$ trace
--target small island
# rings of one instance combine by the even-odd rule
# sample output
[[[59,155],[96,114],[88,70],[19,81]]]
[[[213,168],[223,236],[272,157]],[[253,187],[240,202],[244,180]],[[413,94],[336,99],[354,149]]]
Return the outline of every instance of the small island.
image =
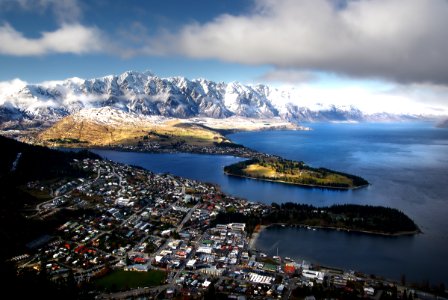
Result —
[[[366,180],[358,176],[335,171],[324,168],[315,168],[308,166],[303,162],[294,161],[285,159],[275,156],[259,156],[259,157],[236,163],[225,167],[224,171],[226,175],[256,179],[284,183],[310,187],[324,188],[346,190],[363,187],[369,184]]]

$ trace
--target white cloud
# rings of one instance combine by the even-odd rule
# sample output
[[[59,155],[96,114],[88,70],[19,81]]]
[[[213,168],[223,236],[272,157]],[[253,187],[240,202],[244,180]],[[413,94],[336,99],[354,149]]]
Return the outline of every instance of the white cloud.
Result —
[[[276,83],[278,82],[292,84],[301,84],[317,80],[317,76],[312,72],[303,71],[291,69],[275,69],[268,72],[256,79],[263,81],[271,82]]]
[[[55,53],[61,53],[82,54],[103,51],[106,47],[106,43],[102,36],[101,32],[97,28],[84,26],[76,23],[68,24],[63,24],[57,30],[50,32],[42,32],[40,38],[27,38],[22,33],[17,31],[7,23],[0,27],[0,54],[16,56],[34,56]]]
[[[81,54],[99,52],[113,52],[108,48],[112,44],[107,38],[105,33],[97,28],[83,25],[79,21],[82,15],[82,11],[81,6],[78,0],[0,0],[0,9],[7,10],[15,10],[19,9],[40,14],[47,14],[50,10],[57,20],[59,25],[54,31],[50,31],[40,32],[39,38],[29,38],[8,23],[3,23],[0,27],[0,55],[23,56],[37,56],[51,54]]]
[[[448,115],[448,108],[446,105],[446,99],[447,89],[430,85],[397,85],[387,89],[374,89],[364,86],[348,84],[338,87],[333,86],[327,87],[317,84],[307,84],[294,87],[292,98],[293,102],[299,106],[304,106],[317,110],[327,108],[333,105],[346,107],[353,106],[368,114],[383,113],[425,115]]]
[[[4,105],[8,103],[8,99],[9,99],[11,95],[13,95],[17,93],[27,85],[27,82],[21,80],[17,78],[9,81],[0,81],[0,105]]]
[[[21,80],[17,78],[9,81],[0,81],[0,101],[5,97],[16,93],[26,86],[27,82]]]
[[[433,110],[436,115],[438,113],[435,111],[443,111],[448,114],[447,100],[448,90],[448,86],[442,85],[429,84],[415,83],[417,84],[399,85],[395,85],[390,89],[384,92],[395,95],[399,94],[408,99],[411,99],[415,102],[425,106],[426,110],[427,109]]]
[[[202,24],[194,23],[173,34],[165,34],[152,41],[145,51],[149,53],[174,53],[196,58],[214,58],[232,62],[259,65],[267,64],[282,68],[294,68],[329,71],[353,76],[382,77],[403,82],[421,82],[448,83],[448,61],[445,56],[448,51],[448,0],[349,0],[343,5],[333,5],[337,2],[326,0],[255,0],[255,7],[252,12],[246,15],[221,15],[212,21]]]

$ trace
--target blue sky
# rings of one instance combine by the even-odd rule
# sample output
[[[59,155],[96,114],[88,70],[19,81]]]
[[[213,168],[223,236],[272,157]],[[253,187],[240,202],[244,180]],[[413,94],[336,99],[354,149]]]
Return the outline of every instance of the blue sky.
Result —
[[[132,70],[141,71],[149,70],[162,77],[174,76],[201,77],[217,81],[239,81],[245,83],[267,83],[275,86],[292,85],[301,88],[318,101],[328,100],[355,103],[370,101],[370,106],[392,102],[396,107],[411,102],[420,104],[421,108],[435,111],[448,110],[448,61],[445,56],[448,51],[448,1],[442,0],[193,0],[144,1],[139,0],[0,0],[0,81],[7,82],[17,78],[32,83],[73,77],[90,78]]]
[[[113,53],[93,53],[83,54],[60,53],[26,56],[0,55],[0,80],[9,80],[17,78],[31,82],[38,82],[77,76],[85,78],[97,77],[109,74],[118,74],[128,70],[144,71],[149,69],[160,76],[166,77],[179,75],[194,78],[202,77],[220,81],[249,81],[270,68],[266,66],[248,66],[226,62],[224,63],[217,59],[190,59],[180,55],[164,56],[158,56],[138,55],[130,57],[122,57]],[[72,20],[87,26],[93,26],[99,28],[108,34],[112,39],[123,34],[123,32],[145,30],[145,34],[151,35],[164,30],[178,30],[182,25],[192,22],[208,22],[220,14],[229,13],[240,13],[246,11],[251,7],[252,1],[242,0],[213,1],[207,0],[183,1],[158,1],[124,0],[110,1],[100,0],[98,1],[72,1],[80,10],[79,15]],[[23,5],[17,0],[1,0],[0,9],[0,23],[7,23],[28,38],[39,38],[42,32],[50,32],[58,29],[61,23],[67,20],[54,8],[56,1],[41,1],[43,4],[36,4],[40,0],[24,1]]]

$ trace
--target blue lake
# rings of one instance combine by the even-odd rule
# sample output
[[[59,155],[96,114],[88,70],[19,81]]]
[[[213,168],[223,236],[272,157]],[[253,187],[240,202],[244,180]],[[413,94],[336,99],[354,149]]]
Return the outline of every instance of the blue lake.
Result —
[[[99,154],[114,161],[141,166],[158,173],[167,172],[181,176],[219,184],[224,192],[250,200],[267,203],[276,202],[298,202],[322,206],[337,203],[352,203],[381,205],[398,208],[415,220],[424,233],[413,237],[384,237],[336,231],[320,230],[315,231],[296,228],[274,228],[263,231],[255,247],[271,254],[278,250],[280,255],[326,265],[358,270],[397,279],[404,273],[409,280],[417,281],[428,280],[435,285],[441,282],[448,284],[448,217],[448,130],[434,128],[430,123],[402,123],[397,124],[308,124],[313,131],[275,131],[235,133],[229,136],[233,141],[263,152],[279,155],[286,158],[305,161],[308,165],[325,167],[362,176],[372,184],[367,188],[351,191],[339,191],[303,188],[289,185],[229,177],[223,174],[223,167],[242,159],[229,156],[182,154],[150,154],[95,150]]]

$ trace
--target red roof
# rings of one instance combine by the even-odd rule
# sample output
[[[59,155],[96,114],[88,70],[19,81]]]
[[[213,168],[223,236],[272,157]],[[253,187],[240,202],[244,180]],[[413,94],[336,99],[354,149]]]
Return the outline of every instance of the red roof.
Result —
[[[293,265],[287,264],[284,267],[284,271],[287,273],[291,274],[295,272],[295,267]]]
[[[134,257],[134,262],[139,263],[146,263],[146,259],[145,259],[141,257],[136,257],[135,259]]]
[[[75,248],[74,252],[77,253],[81,252],[84,248],[86,246],[80,245],[82,246],[77,246],[79,247]]]

